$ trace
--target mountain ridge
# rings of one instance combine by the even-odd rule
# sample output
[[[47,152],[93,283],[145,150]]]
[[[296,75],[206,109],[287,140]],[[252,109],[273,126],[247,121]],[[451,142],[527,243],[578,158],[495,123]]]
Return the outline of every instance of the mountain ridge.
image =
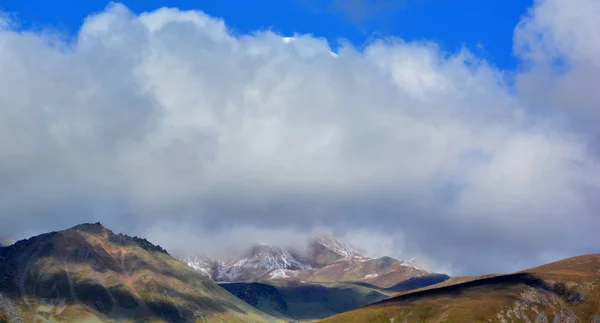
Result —
[[[143,239],[115,233],[105,228],[99,223],[86,223],[61,231],[51,232],[18,241],[10,246],[0,248],[0,318],[5,317],[13,322],[72,322],[76,321],[97,322],[127,322],[133,321],[174,322],[194,322],[201,321],[222,322],[274,322],[278,320],[258,311],[227,292],[210,280],[170,256],[166,250]]]
[[[411,260],[403,261],[388,257],[372,258],[330,236],[312,238],[308,243],[306,254],[302,255],[278,246],[264,245],[255,245],[248,248],[235,258],[228,261],[224,261],[200,255],[180,258],[189,266],[218,282],[266,282],[274,280],[280,280],[304,282],[341,282],[360,281],[372,284],[384,288],[390,287],[412,278],[430,276],[437,282],[442,275],[429,272],[415,265]]]
[[[328,323],[342,322],[346,323],[379,321],[384,322],[442,321],[457,322],[516,322],[562,322],[566,323],[585,322],[600,323],[600,254],[591,254],[569,258],[510,274],[496,274],[477,277],[459,277],[426,287],[403,292],[394,297],[354,310],[327,318],[321,322]]]

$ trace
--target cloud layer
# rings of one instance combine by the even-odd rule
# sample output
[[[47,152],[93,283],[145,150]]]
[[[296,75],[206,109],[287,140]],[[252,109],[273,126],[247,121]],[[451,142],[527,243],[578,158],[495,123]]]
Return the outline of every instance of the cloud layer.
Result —
[[[368,250],[403,257],[419,256],[430,260],[432,267],[458,274],[509,271],[572,255],[598,251],[597,238],[600,179],[597,123],[600,119],[600,47],[599,2],[592,0],[539,0],[515,30],[515,53],[522,59],[523,69],[516,73],[499,70],[466,50],[452,54],[441,52],[434,43],[408,43],[398,39],[376,40],[360,52],[346,44],[334,56],[326,40],[300,34],[291,39],[266,31],[239,35],[228,31],[225,22],[198,12],[164,9],[136,15],[118,3],[87,19],[76,36],[66,42],[49,34],[14,30],[6,17],[0,25],[0,199],[0,236],[23,235],[66,227],[85,221],[101,221],[116,231],[145,235],[169,249],[213,252],[259,241],[296,245],[312,234],[327,230]]]

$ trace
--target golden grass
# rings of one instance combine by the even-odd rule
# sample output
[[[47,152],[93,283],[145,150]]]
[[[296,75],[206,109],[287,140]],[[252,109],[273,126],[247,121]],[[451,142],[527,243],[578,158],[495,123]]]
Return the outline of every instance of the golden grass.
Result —
[[[504,284],[464,284],[490,277],[500,277],[504,275],[490,275],[479,277],[459,277],[428,287],[401,293],[389,301],[333,316],[322,321],[327,323],[378,322],[393,322],[402,323],[405,319],[410,322],[479,322],[498,321],[498,314],[505,315],[507,310],[518,308],[517,304],[527,304],[520,311],[534,322],[539,312],[544,311],[551,322],[556,312],[562,310],[568,313],[573,312],[582,322],[589,322],[595,314],[600,314],[600,255],[588,255],[568,259],[520,272],[530,274],[543,280],[550,287],[557,283],[563,283],[572,291],[582,291],[585,295],[585,301],[578,304],[570,304],[553,290],[547,287],[532,288],[524,283]],[[513,318],[513,322],[525,322],[524,318],[519,319]],[[457,287],[449,289],[442,287],[453,286]],[[542,298],[550,301],[546,305]],[[425,295],[419,291],[429,291]]]

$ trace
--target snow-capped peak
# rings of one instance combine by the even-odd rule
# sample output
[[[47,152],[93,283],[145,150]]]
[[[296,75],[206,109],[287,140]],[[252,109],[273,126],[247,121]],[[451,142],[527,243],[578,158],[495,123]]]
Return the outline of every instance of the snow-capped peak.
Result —
[[[299,270],[310,269],[311,266],[303,262],[285,249],[277,246],[263,245],[258,245],[249,249],[239,258],[234,261],[233,266],[244,266],[257,268],[274,269],[284,269]]]
[[[221,281],[235,281],[252,279],[252,277],[259,277],[274,270],[299,271],[313,268],[285,249],[280,247],[267,245],[258,245],[248,249],[239,257],[219,268],[215,279]]]
[[[180,261],[186,264],[198,272],[209,277],[212,277],[214,272],[222,263],[212,257],[207,256],[200,254],[194,255],[180,258]]]
[[[315,241],[324,247],[337,254],[343,257],[351,257],[358,256],[358,257],[362,256],[362,253],[355,249],[347,245],[332,237],[328,236],[324,236],[316,239]]]
[[[401,266],[412,267],[412,268],[425,271],[423,268],[419,267],[416,263],[416,258],[412,258],[410,259],[405,261],[401,261],[400,264]]]

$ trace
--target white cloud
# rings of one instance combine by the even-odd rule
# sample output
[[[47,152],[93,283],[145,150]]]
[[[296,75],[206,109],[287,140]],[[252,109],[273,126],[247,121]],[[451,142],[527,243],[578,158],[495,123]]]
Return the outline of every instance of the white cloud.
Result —
[[[593,0],[577,0],[573,1],[547,0],[537,2],[529,14],[524,17],[515,31],[515,51],[526,62],[528,69],[517,77],[517,84],[523,98],[528,100],[530,104],[556,110],[560,114],[567,114],[571,117],[577,117],[577,124],[571,126],[599,135],[596,124],[600,118],[600,110],[597,105],[600,100],[600,93],[596,90],[600,81],[600,23],[597,18],[600,13],[600,2]]]
[[[594,130],[557,126],[556,111],[574,102],[593,115],[600,100],[593,86],[598,79],[584,71],[597,68],[594,16],[596,2],[579,0],[575,9],[562,10],[566,1],[539,1],[515,31],[516,50],[529,65],[517,78],[517,94],[505,83],[504,74],[465,50],[448,56],[433,43],[407,43],[395,38],[373,42],[363,52],[346,45],[333,56],[328,41],[308,35],[294,35],[293,41],[268,31],[233,36],[222,21],[198,12],[167,9],[136,15],[118,3],[87,19],[73,44],[58,44],[37,33],[0,29],[0,215],[4,224],[0,234],[46,229],[58,229],[81,222],[99,220],[115,230],[148,235],[166,247],[180,249],[182,243],[210,253],[215,237],[231,237],[232,244],[243,244],[255,237],[296,244],[319,228],[329,228],[342,237],[354,238],[367,249],[378,250],[372,245],[385,244],[384,250],[398,256],[419,255],[458,274],[513,270],[514,264],[534,265],[539,258],[561,257],[594,250],[597,223],[598,159],[590,145]],[[553,75],[547,58],[557,53],[568,59],[569,71]],[[562,112],[563,119],[583,125],[578,113]],[[180,241],[185,230],[201,236]]]

